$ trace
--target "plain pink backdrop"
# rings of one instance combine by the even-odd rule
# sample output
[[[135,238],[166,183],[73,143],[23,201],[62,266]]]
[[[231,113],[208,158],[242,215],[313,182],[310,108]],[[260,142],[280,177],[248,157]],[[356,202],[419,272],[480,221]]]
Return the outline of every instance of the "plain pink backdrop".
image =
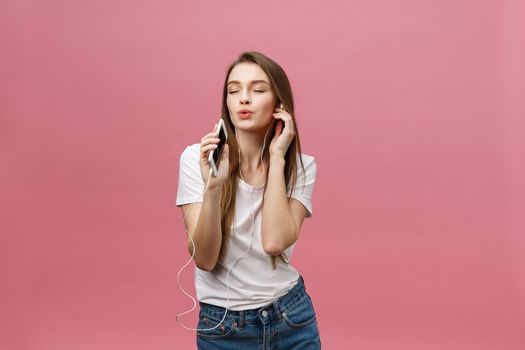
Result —
[[[297,1],[43,1],[3,0],[0,5],[0,152],[1,158],[0,231],[0,349],[72,350],[95,349],[195,349],[195,335],[177,326],[174,316],[192,306],[175,285],[176,272],[188,258],[180,209],[175,207],[180,152],[211,130],[219,115],[222,84],[227,66],[242,50],[259,50],[279,62],[291,78],[303,151],[316,157],[318,173],[313,202],[314,217],[305,221],[293,261],[302,274],[316,307],[324,349],[440,349],[525,349],[525,120],[525,5],[519,0],[495,1]],[[192,290],[193,274],[190,268],[184,274],[184,284]],[[186,318],[188,326],[195,326],[196,314]]]

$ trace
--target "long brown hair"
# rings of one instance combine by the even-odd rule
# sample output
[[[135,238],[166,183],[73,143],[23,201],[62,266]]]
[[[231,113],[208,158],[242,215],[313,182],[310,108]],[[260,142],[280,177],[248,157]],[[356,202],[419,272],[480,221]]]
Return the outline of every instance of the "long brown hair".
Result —
[[[245,62],[255,63],[266,73],[269,78],[272,89],[277,99],[277,104],[282,103],[286,111],[291,115],[295,129],[295,135],[285,155],[285,167],[284,171],[286,188],[288,189],[290,183],[292,192],[295,186],[297,179],[297,159],[298,157],[304,173],[304,165],[300,156],[301,152],[300,140],[294,110],[294,105],[292,92],[289,80],[281,66],[268,57],[259,52],[253,51],[248,51],[240,54],[238,58],[231,64],[227,70],[223,89],[221,117],[225,123],[229,137],[227,142],[229,146],[229,164],[228,179],[223,185],[221,199],[221,218],[222,240],[220,255],[222,256],[225,251],[227,237],[231,234],[230,230],[234,221],[235,213],[236,190],[239,179],[239,160],[237,140],[235,136],[235,128],[230,118],[229,110],[227,106],[227,88],[228,78],[232,70],[237,64]],[[273,128],[269,133],[269,140],[273,139],[275,124]],[[269,141],[264,151],[264,155],[268,155],[269,151]],[[275,256],[271,256],[271,262],[275,270]],[[284,252],[279,257],[285,262]],[[263,197],[266,190],[265,185],[263,195]]]

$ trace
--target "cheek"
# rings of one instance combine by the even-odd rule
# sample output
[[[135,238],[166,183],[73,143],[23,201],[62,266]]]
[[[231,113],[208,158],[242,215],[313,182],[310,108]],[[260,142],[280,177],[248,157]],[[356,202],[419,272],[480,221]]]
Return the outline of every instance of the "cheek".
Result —
[[[260,101],[260,106],[266,110],[274,112],[273,111],[275,103],[275,99],[273,97],[269,96],[264,96]]]

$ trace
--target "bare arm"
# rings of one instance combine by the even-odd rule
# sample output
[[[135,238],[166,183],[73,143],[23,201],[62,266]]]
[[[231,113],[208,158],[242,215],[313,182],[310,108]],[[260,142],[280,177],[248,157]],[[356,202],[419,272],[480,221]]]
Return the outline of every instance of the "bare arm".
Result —
[[[208,271],[212,270],[217,262],[221,246],[222,236],[220,212],[221,187],[209,189],[204,195],[203,203],[195,203],[186,217],[185,223],[189,233],[193,239],[195,246],[195,251],[194,260],[196,264],[200,269]],[[193,246],[188,235],[187,246],[190,256],[193,252]],[[183,215],[186,215],[190,205],[182,205]]]
[[[278,256],[286,249],[296,241],[306,213],[306,208],[298,201],[292,198],[288,201],[284,175],[285,159],[281,156],[271,156],[268,176],[267,187],[265,192],[263,209],[262,210],[262,238],[263,248],[267,254],[274,256]]]
[[[203,182],[208,184],[207,191],[203,194],[203,203],[195,203],[191,209],[189,204],[182,206],[183,217],[185,218],[185,224],[189,234],[187,244],[188,250],[191,256],[195,248],[194,260],[198,268],[203,270],[210,271],[214,268],[218,260],[222,241],[221,216],[221,198],[222,184],[228,179],[229,157],[229,148],[227,144],[224,147],[222,154],[217,176],[214,177],[210,175],[210,167],[208,163],[208,157],[209,153],[212,149],[216,149],[219,140],[216,133],[217,123],[213,132],[208,134],[201,139],[200,161],[201,173],[203,177]],[[191,241],[190,236],[194,239],[194,247]]]

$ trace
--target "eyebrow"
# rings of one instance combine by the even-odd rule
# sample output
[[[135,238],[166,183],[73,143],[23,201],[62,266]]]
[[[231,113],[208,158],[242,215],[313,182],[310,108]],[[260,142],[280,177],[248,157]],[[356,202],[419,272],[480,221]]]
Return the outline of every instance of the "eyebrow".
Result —
[[[249,84],[264,83],[268,85],[270,84],[267,81],[263,80],[254,80],[249,83]],[[230,81],[226,84],[228,85],[233,84],[240,84],[240,82],[236,80],[232,80],[234,81]]]

